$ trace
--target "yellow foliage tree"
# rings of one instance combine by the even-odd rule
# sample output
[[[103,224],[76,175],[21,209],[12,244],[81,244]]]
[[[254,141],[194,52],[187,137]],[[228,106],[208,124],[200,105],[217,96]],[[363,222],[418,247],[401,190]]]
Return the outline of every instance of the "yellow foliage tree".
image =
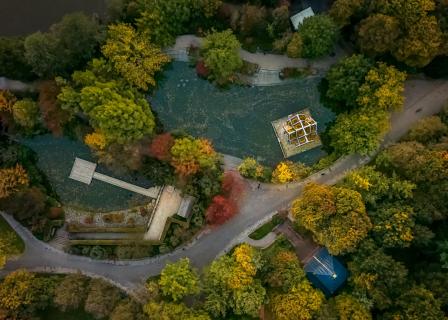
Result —
[[[303,178],[307,176],[312,170],[302,163],[295,163],[291,161],[282,161],[276,167],[272,174],[272,183],[285,183],[298,181]]]
[[[94,133],[87,134],[84,139],[84,142],[91,148],[97,150],[104,150],[107,144],[106,138],[103,133],[96,132],[92,132]]]
[[[17,164],[15,167],[0,169],[0,199],[8,197],[14,193],[20,190],[20,189],[29,185],[29,179],[27,174],[25,170],[21,165]]]
[[[0,286],[0,307],[9,310],[13,311],[18,309],[23,306],[28,306],[34,302],[34,297],[32,288],[35,277],[34,275],[24,270],[17,270],[5,277],[3,281]]]
[[[5,112],[12,113],[12,110],[13,106],[17,100],[16,99],[14,95],[10,92],[6,90],[0,90],[0,113],[1,111]]]
[[[369,310],[359,301],[354,297],[346,293],[338,295],[335,299],[335,308],[339,317],[338,319],[343,320],[371,320],[372,316]]]
[[[229,287],[233,289],[240,289],[251,284],[257,271],[258,267],[257,262],[258,256],[254,248],[244,243],[235,248],[232,257],[234,258],[235,264],[228,283]]]
[[[308,320],[313,319],[313,317],[320,308],[324,300],[324,296],[323,293],[312,287],[306,279],[299,284],[293,287],[288,293],[282,294],[274,294],[271,300],[271,308],[277,320]]]

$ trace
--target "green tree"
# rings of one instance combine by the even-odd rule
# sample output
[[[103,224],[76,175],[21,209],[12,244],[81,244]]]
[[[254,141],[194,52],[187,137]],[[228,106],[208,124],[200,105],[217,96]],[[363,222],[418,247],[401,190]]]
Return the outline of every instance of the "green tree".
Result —
[[[361,21],[358,31],[358,43],[362,52],[371,55],[383,54],[393,50],[401,33],[400,22],[397,18],[381,14],[374,14]]]
[[[143,313],[142,309],[140,305],[134,301],[130,299],[124,299],[116,306],[111,314],[109,320],[146,320],[148,319]]]
[[[188,295],[194,295],[199,293],[199,279],[197,273],[191,266],[188,258],[183,258],[174,263],[168,263],[162,271],[160,276],[159,285],[163,295],[170,297],[175,302],[180,300]]]
[[[357,101],[360,106],[369,108],[373,110],[401,110],[404,103],[404,98],[403,94],[404,90],[404,83],[406,79],[406,74],[397,70],[395,67],[387,65],[383,63],[379,63],[376,67],[370,70],[365,77],[365,81],[359,89],[359,95]]]
[[[383,250],[377,248],[371,240],[365,240],[355,254],[352,256],[352,260],[347,264],[350,272],[349,282],[358,296],[366,296],[374,301],[375,307],[380,310],[384,310],[390,307],[395,299],[404,291],[408,282],[407,276],[408,272],[405,266],[400,262],[395,261],[393,258],[385,254]]]
[[[32,68],[33,72],[42,77],[46,77],[50,78],[59,75],[66,75],[82,66],[93,57],[100,37],[100,28],[97,22],[93,18],[89,17],[82,13],[74,13],[64,16],[61,21],[51,26],[48,33],[44,33],[38,32],[30,35],[26,38],[24,43],[26,60]]]
[[[369,71],[373,66],[373,62],[362,55],[355,55],[357,54],[344,58],[330,68],[326,76],[328,83],[328,89],[326,93],[326,96],[331,99],[344,104],[349,109],[357,106],[357,100],[359,93],[359,88],[364,82],[365,77]]]
[[[182,34],[187,33],[202,21],[214,16],[221,4],[221,0],[173,0],[169,1],[138,1],[140,15],[137,19],[137,23],[138,29],[148,35],[152,42],[163,47],[170,45],[174,42],[176,36]]]
[[[169,320],[173,319],[192,320],[208,320],[212,319],[204,312],[194,310],[189,308],[182,303],[160,302],[155,302],[151,301],[144,306],[144,312],[148,315],[147,319],[152,320]]]
[[[386,313],[385,319],[402,320],[418,320],[422,319],[433,320],[438,320],[445,319],[445,315],[441,308],[441,303],[438,299],[434,298],[433,293],[423,287],[415,286],[401,295],[396,302],[392,311]]]
[[[241,163],[238,167],[238,171],[243,177],[250,178],[262,181],[270,181],[272,172],[268,167],[264,167],[263,165],[259,164],[255,158],[251,157],[245,157]]]
[[[54,298],[53,300],[56,306],[63,311],[70,309],[74,310],[80,308],[85,300],[87,295],[87,291],[88,279],[84,276],[78,273],[68,275],[61,281],[55,289]]]
[[[107,41],[102,47],[102,51],[105,57],[108,58],[115,70],[119,74],[130,84],[140,89],[145,90],[156,85],[154,78],[155,74],[161,70],[163,66],[170,61],[169,57],[163,53],[159,48],[150,43],[147,37],[135,31],[130,25],[123,24],[109,25]]]
[[[314,237],[318,243],[323,245],[328,248],[329,252],[336,255],[343,253],[354,251],[360,241],[366,237],[368,232],[372,226],[369,218],[366,213],[365,207],[361,196],[358,192],[342,187],[333,187],[315,184],[308,184],[303,191],[302,197],[298,199],[293,203],[292,212],[298,224],[303,227],[312,232]]]
[[[306,279],[299,284],[295,286],[287,293],[274,294],[271,299],[271,307],[276,319],[283,320],[311,320],[320,308],[324,300],[324,295],[318,290],[312,287]]]
[[[303,46],[302,51],[302,56],[305,58],[318,58],[330,54],[332,51],[335,43],[339,36],[338,28],[332,18],[326,15],[316,15],[316,16],[305,18],[302,25],[300,26],[299,33],[302,39]]]
[[[220,84],[224,84],[229,81],[236,71],[240,69],[243,64],[239,54],[240,44],[238,40],[230,29],[224,31],[211,33],[205,37],[201,50],[201,53],[204,58],[205,65],[210,71],[210,77],[215,80]]]
[[[424,118],[420,120],[414,125],[410,129],[405,139],[409,141],[416,141],[423,144],[426,144],[430,142],[436,142],[443,136],[447,135],[448,131],[448,126],[442,122],[440,116],[430,116]]]
[[[34,127],[38,124],[40,116],[39,108],[36,102],[30,99],[24,99],[16,102],[13,106],[13,116],[15,121],[20,125],[26,128],[30,129]]]
[[[24,45],[24,39],[17,37],[0,37],[0,74],[5,77],[18,80],[27,81],[32,80],[35,76],[27,62],[24,54],[25,50]]]
[[[362,155],[366,155],[377,149],[384,136],[389,129],[390,124],[389,121],[390,115],[387,111],[381,110],[373,110],[365,107],[354,110],[350,113],[343,113],[338,116],[334,125],[329,130],[330,144],[338,154],[349,154],[358,153]]]
[[[19,243],[22,241],[15,232],[7,230],[4,230],[0,236],[0,269],[2,269],[6,263],[7,259],[12,256],[20,254],[21,252],[18,242]],[[23,247],[23,242],[22,245]]]
[[[82,111],[90,117],[91,123],[96,132],[100,132],[105,136],[107,143],[114,143],[125,144],[141,138],[144,136],[153,134],[155,127],[155,121],[149,105],[144,96],[135,89],[128,86],[119,80],[108,80],[114,76],[107,72],[108,66],[104,60],[100,60],[94,59],[86,71],[76,71],[72,76],[72,80],[70,83],[64,80],[58,79],[61,89],[58,99],[63,109],[68,110],[73,113]]]
[[[413,198],[413,191],[416,187],[416,185],[409,181],[401,179],[394,174],[390,177],[379,171],[373,166],[367,165],[348,173],[343,180],[343,185],[353,190],[355,190],[361,194],[365,203],[375,208],[379,204],[389,201],[403,200]]]
[[[300,58],[302,53],[303,45],[303,43],[301,35],[297,32],[293,34],[291,39],[287,46],[286,51],[288,57],[295,58]]]
[[[89,313],[90,313],[96,318],[101,318],[108,317],[112,312],[121,299],[120,293],[118,289],[102,280],[96,279],[92,279],[88,287],[88,294],[85,303],[84,310]]]
[[[365,5],[365,0],[337,0],[333,2],[333,3],[330,9],[329,14],[340,28],[350,24],[351,18],[359,12]]]
[[[287,292],[295,286],[305,279],[305,271],[301,268],[300,263],[295,253],[291,251],[284,250],[279,252],[268,260],[268,267],[266,273],[266,280],[269,285],[274,288],[279,288],[283,290],[283,292]]]

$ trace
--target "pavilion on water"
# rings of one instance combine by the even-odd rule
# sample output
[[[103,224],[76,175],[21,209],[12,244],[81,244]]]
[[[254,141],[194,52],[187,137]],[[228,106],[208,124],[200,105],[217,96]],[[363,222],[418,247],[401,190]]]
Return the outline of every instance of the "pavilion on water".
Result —
[[[283,125],[283,129],[287,139],[288,143],[297,146],[301,146],[315,140],[317,136],[317,123],[310,115],[303,113],[296,113],[288,116],[287,120]]]

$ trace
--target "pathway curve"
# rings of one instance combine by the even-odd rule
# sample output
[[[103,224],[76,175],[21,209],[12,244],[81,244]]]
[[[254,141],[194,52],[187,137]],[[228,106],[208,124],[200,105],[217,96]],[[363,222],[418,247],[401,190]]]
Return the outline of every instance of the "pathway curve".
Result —
[[[5,217],[26,243],[25,253],[18,259],[7,263],[2,273],[10,272],[19,268],[42,271],[65,272],[78,270],[90,276],[94,275],[105,278],[125,289],[129,292],[140,288],[146,278],[158,274],[168,261],[174,261],[183,257],[188,257],[196,267],[201,268],[207,265],[217,256],[235,244],[244,240],[257,224],[272,215],[275,211],[289,207],[291,201],[299,195],[307,182],[312,181],[327,184],[334,184],[344,176],[347,171],[358,167],[368,162],[370,157],[362,157],[358,155],[352,155],[341,159],[328,169],[313,175],[302,182],[288,185],[277,185],[263,184],[261,190],[253,187],[246,192],[238,215],[227,223],[213,230],[206,230],[192,243],[171,253],[154,258],[131,262],[96,261],[83,257],[66,254],[51,247],[32,236],[29,231],[16,222],[9,216]],[[411,80],[406,83],[406,95],[405,109],[401,112],[394,114],[392,118],[392,128],[385,140],[385,145],[396,141],[420,118],[437,113],[441,110],[444,103],[448,98],[448,81],[433,81]]]

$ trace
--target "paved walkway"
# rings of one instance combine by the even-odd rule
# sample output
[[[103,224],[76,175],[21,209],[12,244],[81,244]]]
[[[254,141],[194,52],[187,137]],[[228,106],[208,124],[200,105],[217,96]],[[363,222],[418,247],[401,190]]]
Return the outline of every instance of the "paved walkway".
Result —
[[[225,224],[213,230],[207,229],[191,243],[171,253],[154,258],[130,262],[96,261],[83,257],[75,256],[64,253],[38,240],[26,229],[9,216],[4,216],[7,220],[24,240],[26,244],[25,252],[18,260],[8,261],[1,273],[4,274],[20,268],[27,268],[31,270],[53,272],[74,272],[78,270],[89,276],[97,276],[102,277],[116,284],[130,292],[140,289],[145,279],[158,274],[168,261],[175,261],[183,257],[188,257],[196,267],[201,268],[208,264],[225,250],[244,239],[253,229],[257,224],[273,215],[278,210],[288,208],[292,200],[299,196],[307,182],[312,181],[327,184],[333,184],[343,178],[347,171],[358,167],[368,162],[370,157],[362,157],[358,155],[351,155],[339,160],[330,168],[313,175],[302,182],[288,185],[280,185],[262,184],[262,188],[248,191],[243,200],[239,214]],[[406,95],[405,109],[401,112],[394,114],[392,118],[392,128],[385,140],[385,145],[396,141],[418,120],[426,116],[438,113],[448,98],[448,81],[437,80],[433,81],[411,80],[406,83]]]
[[[259,249],[264,249],[268,247],[274,243],[277,237],[277,234],[274,232],[270,232],[267,234],[262,238],[258,240],[251,239],[248,235],[248,238],[247,236],[244,242],[254,247],[261,248]]]
[[[277,228],[277,232],[283,234],[290,242],[294,248],[297,256],[304,266],[320,248],[312,239],[308,237],[306,238],[301,235],[295,231],[290,221],[287,220]]]
[[[240,48],[239,52],[242,59],[248,62],[258,64],[260,71],[253,76],[247,78],[253,85],[260,86],[266,86],[278,84],[284,82],[280,79],[279,74],[282,69],[287,67],[304,69],[305,68],[312,70],[313,74],[322,74],[326,72],[330,66],[340,60],[345,54],[341,47],[336,47],[334,56],[328,56],[318,59],[311,60],[303,59],[296,59],[290,58],[285,55],[257,53],[252,53]],[[177,37],[176,42],[173,46],[165,50],[173,59],[180,61],[188,61],[188,56],[187,51],[191,46],[198,47],[202,45],[203,39],[193,35],[184,35]]]

